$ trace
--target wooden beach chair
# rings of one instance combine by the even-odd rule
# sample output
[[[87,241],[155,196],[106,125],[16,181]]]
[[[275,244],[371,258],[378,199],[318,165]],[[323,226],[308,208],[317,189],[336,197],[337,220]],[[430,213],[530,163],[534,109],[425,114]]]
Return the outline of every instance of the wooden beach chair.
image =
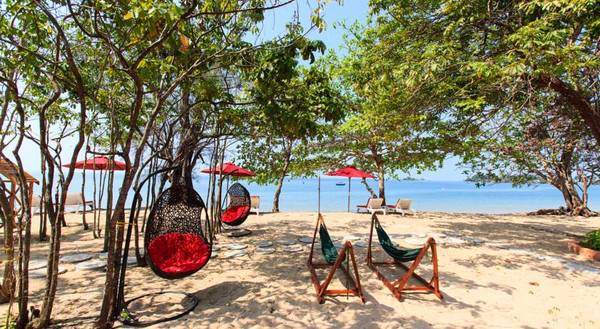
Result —
[[[402,249],[395,246],[381,225],[376,215],[373,213],[371,223],[367,255],[367,265],[393,294],[399,300],[401,300],[403,292],[430,292],[436,295],[439,299],[443,298],[439,285],[438,261],[435,240],[430,237],[426,242],[423,247],[412,249]],[[426,254],[431,249],[433,273],[431,280],[428,281],[414,272],[419,265]],[[376,230],[379,242],[382,248],[392,259],[388,261],[374,261],[372,255],[372,250],[373,230]],[[377,266],[394,266],[402,268],[405,272],[403,275],[396,279],[389,279],[378,270]],[[420,283],[420,285],[409,286],[408,284],[411,277]],[[413,262],[407,267],[404,262]]]
[[[373,214],[377,212],[382,212],[385,216],[386,212],[386,208],[383,204],[383,198],[369,198],[367,204],[365,205],[357,205],[357,212],[360,212],[361,210],[365,210],[371,214]]]
[[[415,215],[417,213],[411,208],[412,200],[410,199],[400,199],[393,205],[388,205],[387,207],[387,211],[395,213],[399,213],[403,216],[407,214]]]
[[[318,302],[321,304],[325,302],[325,296],[336,296],[351,295],[359,297],[364,304],[365,300],[361,285],[352,245],[350,241],[346,241],[340,251],[337,250],[329,234],[321,214],[319,213],[313,236],[309,257],[307,263],[311,276],[311,280],[316,291]],[[347,279],[346,289],[328,289],[329,286],[335,274],[338,269],[342,269]],[[318,231],[322,251],[325,262],[323,263],[313,261],[313,256],[315,244],[317,236]],[[324,281],[320,283],[315,270],[321,268],[329,268],[329,271]],[[351,267],[354,277],[350,273]],[[349,283],[353,285],[349,289]]]

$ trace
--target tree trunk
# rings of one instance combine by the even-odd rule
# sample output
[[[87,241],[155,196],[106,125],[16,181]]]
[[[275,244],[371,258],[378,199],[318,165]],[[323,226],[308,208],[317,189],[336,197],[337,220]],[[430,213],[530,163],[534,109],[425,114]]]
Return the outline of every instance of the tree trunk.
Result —
[[[14,241],[13,232],[14,228],[13,223],[13,212],[9,204],[9,202],[4,193],[0,197],[0,204],[2,208],[2,219],[4,223],[4,252],[6,261],[4,263],[4,271],[2,285],[0,288],[0,303],[4,303],[9,302],[14,295],[15,289],[14,257]]]
[[[60,239],[62,227],[61,225],[62,219],[59,217],[64,217],[64,209],[59,212],[58,216],[52,220],[52,216],[50,216],[51,227],[50,242],[50,250],[48,256],[48,263],[46,285],[46,289],[45,293],[39,321],[36,328],[45,328],[48,326],[52,312],[56,292],[58,283],[58,270],[60,247]]]
[[[361,182],[365,187],[367,191],[368,191],[372,198],[376,198],[377,196],[373,189],[370,186],[366,180],[366,178],[362,178],[361,181]]]
[[[385,174],[383,166],[379,167],[378,168],[378,182],[379,198],[382,198],[383,200],[383,205],[386,205],[385,194]]]
[[[104,286],[104,293],[102,306],[99,320],[96,326],[99,328],[104,328],[111,324],[112,319],[115,315],[113,312],[115,307],[119,269],[120,268],[124,225],[117,225],[117,222],[124,222],[125,218],[124,213],[125,203],[127,195],[133,181],[134,175],[130,172],[135,172],[138,167],[133,167],[125,172],[122,186],[118,196],[117,202],[107,227],[105,227],[105,237],[108,236],[108,248],[107,269]]]
[[[286,177],[288,172],[289,166],[291,162],[292,150],[293,145],[290,141],[285,147],[285,152],[284,165],[281,171],[278,179],[277,186],[274,196],[272,212],[276,213],[280,211],[279,206],[279,201],[281,192],[285,177]]]
[[[38,206],[40,218],[39,231],[39,241],[47,241],[48,237],[47,236],[47,215],[45,207],[46,202],[45,201],[45,194],[41,192],[40,199],[40,203]],[[46,162],[41,160],[41,172],[42,178],[41,187],[46,186]],[[40,151],[40,158],[43,159],[43,152]],[[40,138],[44,138],[41,135]]]
[[[29,312],[28,308],[29,294],[29,266],[30,253],[31,231],[31,208],[27,209],[25,208],[20,216],[21,217],[20,222],[21,227],[20,230],[24,230],[24,236],[21,236],[19,243],[19,252],[20,256],[19,267],[19,278],[18,283],[19,291],[18,295],[19,313],[16,328],[25,328],[29,320]],[[30,204],[22,200],[22,204],[26,207]],[[22,195],[27,195],[27,193],[22,193]]]
[[[26,117],[25,112],[18,102],[16,108],[19,115],[19,137],[13,152],[16,162],[18,173],[18,183],[20,190],[21,207],[19,213],[19,263],[19,275],[17,283],[18,289],[18,304],[19,312],[16,327],[20,329],[27,326],[29,319],[29,311],[28,307],[29,297],[29,266],[31,233],[31,195],[29,189],[29,184],[26,179],[21,158],[19,154],[25,135],[26,127],[25,123]]]
[[[222,172],[219,175],[218,187],[217,198],[217,203],[215,207],[216,215],[219,219],[219,223],[222,224],[222,221],[221,206],[223,202],[223,180],[224,176]],[[218,162],[222,167],[224,163],[225,154],[227,146],[227,139],[226,137],[223,141],[223,145],[222,146],[219,150],[219,162]]]
[[[273,213],[276,213],[280,211],[279,206],[279,201],[283,183],[284,182],[285,174],[279,177],[276,189],[274,195],[272,210]]]
[[[385,193],[385,171],[382,157],[381,156],[378,151],[378,146],[375,144],[370,144],[369,148],[371,152],[372,161],[373,161],[377,169],[379,197],[383,199],[383,205],[386,206]]]
[[[86,220],[86,210],[87,210],[85,194],[86,171],[85,169],[84,169],[82,172],[82,185],[81,189],[83,205],[83,214],[82,219],[83,229],[88,231],[89,227],[89,226]],[[84,161],[87,157],[87,149],[89,149],[89,139],[88,137],[86,144],[86,151],[84,154]]]
[[[564,179],[560,178],[556,179],[553,185],[561,191],[567,209],[570,215],[575,216],[584,216],[588,217],[594,214],[587,206],[587,202],[584,202],[577,192],[577,191],[573,182],[571,179]]]
[[[83,229],[85,230],[89,230],[89,227],[86,221],[86,213],[87,209],[85,195],[85,181],[86,177],[85,172],[87,170],[83,170],[82,177],[82,192],[83,210],[82,219]]]
[[[105,224],[105,230],[107,230],[112,216],[113,189],[114,177],[114,170],[107,171],[108,177],[107,192],[107,196]],[[109,240],[107,232],[105,232],[103,248],[104,252],[108,251]]]

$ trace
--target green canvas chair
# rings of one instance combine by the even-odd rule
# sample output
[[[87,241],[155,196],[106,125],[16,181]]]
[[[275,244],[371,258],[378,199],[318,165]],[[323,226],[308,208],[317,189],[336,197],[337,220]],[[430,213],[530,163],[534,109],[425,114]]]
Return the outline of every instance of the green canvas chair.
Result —
[[[367,265],[393,294],[400,301],[402,297],[402,293],[406,291],[419,292],[430,292],[434,294],[442,300],[443,296],[439,288],[438,260],[435,240],[430,236],[422,248],[404,249],[396,247],[381,225],[375,213],[372,216],[367,255]],[[431,249],[433,272],[431,280],[427,280],[415,273],[416,268],[419,266],[423,258]],[[372,250],[373,230],[375,229],[381,247],[391,259],[387,261],[373,261]],[[394,280],[387,278],[376,266],[389,266],[400,267],[406,272],[398,278]],[[416,279],[422,285],[408,286],[409,280],[412,278]],[[412,262],[410,266],[403,265],[407,262]]]
[[[342,247],[341,251],[337,250],[330,236],[321,214],[319,213],[314,233],[307,265],[311,274],[311,280],[316,291],[318,303],[325,303],[325,296],[347,296],[351,295],[359,297],[364,304],[365,300],[361,285],[352,245],[350,241],[346,241]],[[334,275],[338,269],[342,269],[348,280],[346,289],[328,289]],[[313,258],[315,244],[317,237],[317,232],[319,236],[322,254],[325,262],[315,262]],[[316,272],[317,268],[329,268],[329,272],[323,282],[319,281]],[[350,272],[350,263],[352,266],[353,276]],[[347,287],[349,283],[352,283],[352,288]]]

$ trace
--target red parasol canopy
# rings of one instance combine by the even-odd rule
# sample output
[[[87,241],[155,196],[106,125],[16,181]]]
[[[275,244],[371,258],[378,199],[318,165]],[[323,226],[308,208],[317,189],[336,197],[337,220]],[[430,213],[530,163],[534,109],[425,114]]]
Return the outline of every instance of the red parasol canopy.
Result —
[[[360,170],[353,166],[348,166],[341,169],[331,172],[324,174],[327,176],[338,176],[352,178],[375,178],[375,176],[361,170]]]
[[[77,169],[98,170],[126,170],[127,167],[125,163],[123,162],[111,160],[105,156],[96,156],[95,158],[78,161],[73,164],[66,164],[62,167],[73,167]]]
[[[350,212],[350,204],[351,200],[350,196],[351,190],[351,178],[375,178],[375,176],[361,170],[360,170],[353,166],[347,166],[341,169],[331,172],[324,174],[328,176],[333,176],[348,177],[348,212]],[[320,177],[319,180],[319,185],[318,189],[319,196],[318,207],[320,213]]]
[[[221,167],[221,169],[215,168],[206,168],[201,170],[201,172],[206,173],[211,173],[227,175],[239,177],[252,177],[257,175],[251,171],[238,166],[229,162],[225,162]]]

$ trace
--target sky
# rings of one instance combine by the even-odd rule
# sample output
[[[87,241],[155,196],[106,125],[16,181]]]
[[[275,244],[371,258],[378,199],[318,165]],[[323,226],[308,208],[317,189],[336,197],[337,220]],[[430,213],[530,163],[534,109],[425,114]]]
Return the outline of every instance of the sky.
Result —
[[[329,50],[334,50],[338,54],[345,54],[343,38],[344,31],[340,24],[344,23],[349,26],[357,21],[365,25],[369,10],[367,0],[345,0],[341,5],[331,0],[322,13],[327,27],[324,31],[320,32],[315,28],[308,32],[308,38],[322,40]],[[310,24],[310,15],[316,7],[317,0],[297,0],[291,4],[266,13],[261,32],[257,37],[257,41],[268,40],[282,34],[285,30],[285,24],[293,19],[296,15],[307,31]],[[456,167],[458,158],[450,158],[445,162],[443,167],[434,171],[426,171],[420,174],[413,172],[409,176],[430,180],[443,181],[455,181],[464,180],[465,176],[461,174],[462,170]],[[40,159],[39,150],[34,143],[26,140],[19,153],[25,165],[25,169],[34,175],[38,174]],[[66,154],[70,154],[77,140],[73,137],[64,140],[61,146]],[[35,129],[39,125],[36,119],[29,122]],[[78,159],[83,159],[83,149]],[[31,132],[36,135],[37,128]],[[62,160],[68,162],[65,155]],[[36,164],[30,167],[26,164]],[[402,173],[401,177],[407,176]]]

